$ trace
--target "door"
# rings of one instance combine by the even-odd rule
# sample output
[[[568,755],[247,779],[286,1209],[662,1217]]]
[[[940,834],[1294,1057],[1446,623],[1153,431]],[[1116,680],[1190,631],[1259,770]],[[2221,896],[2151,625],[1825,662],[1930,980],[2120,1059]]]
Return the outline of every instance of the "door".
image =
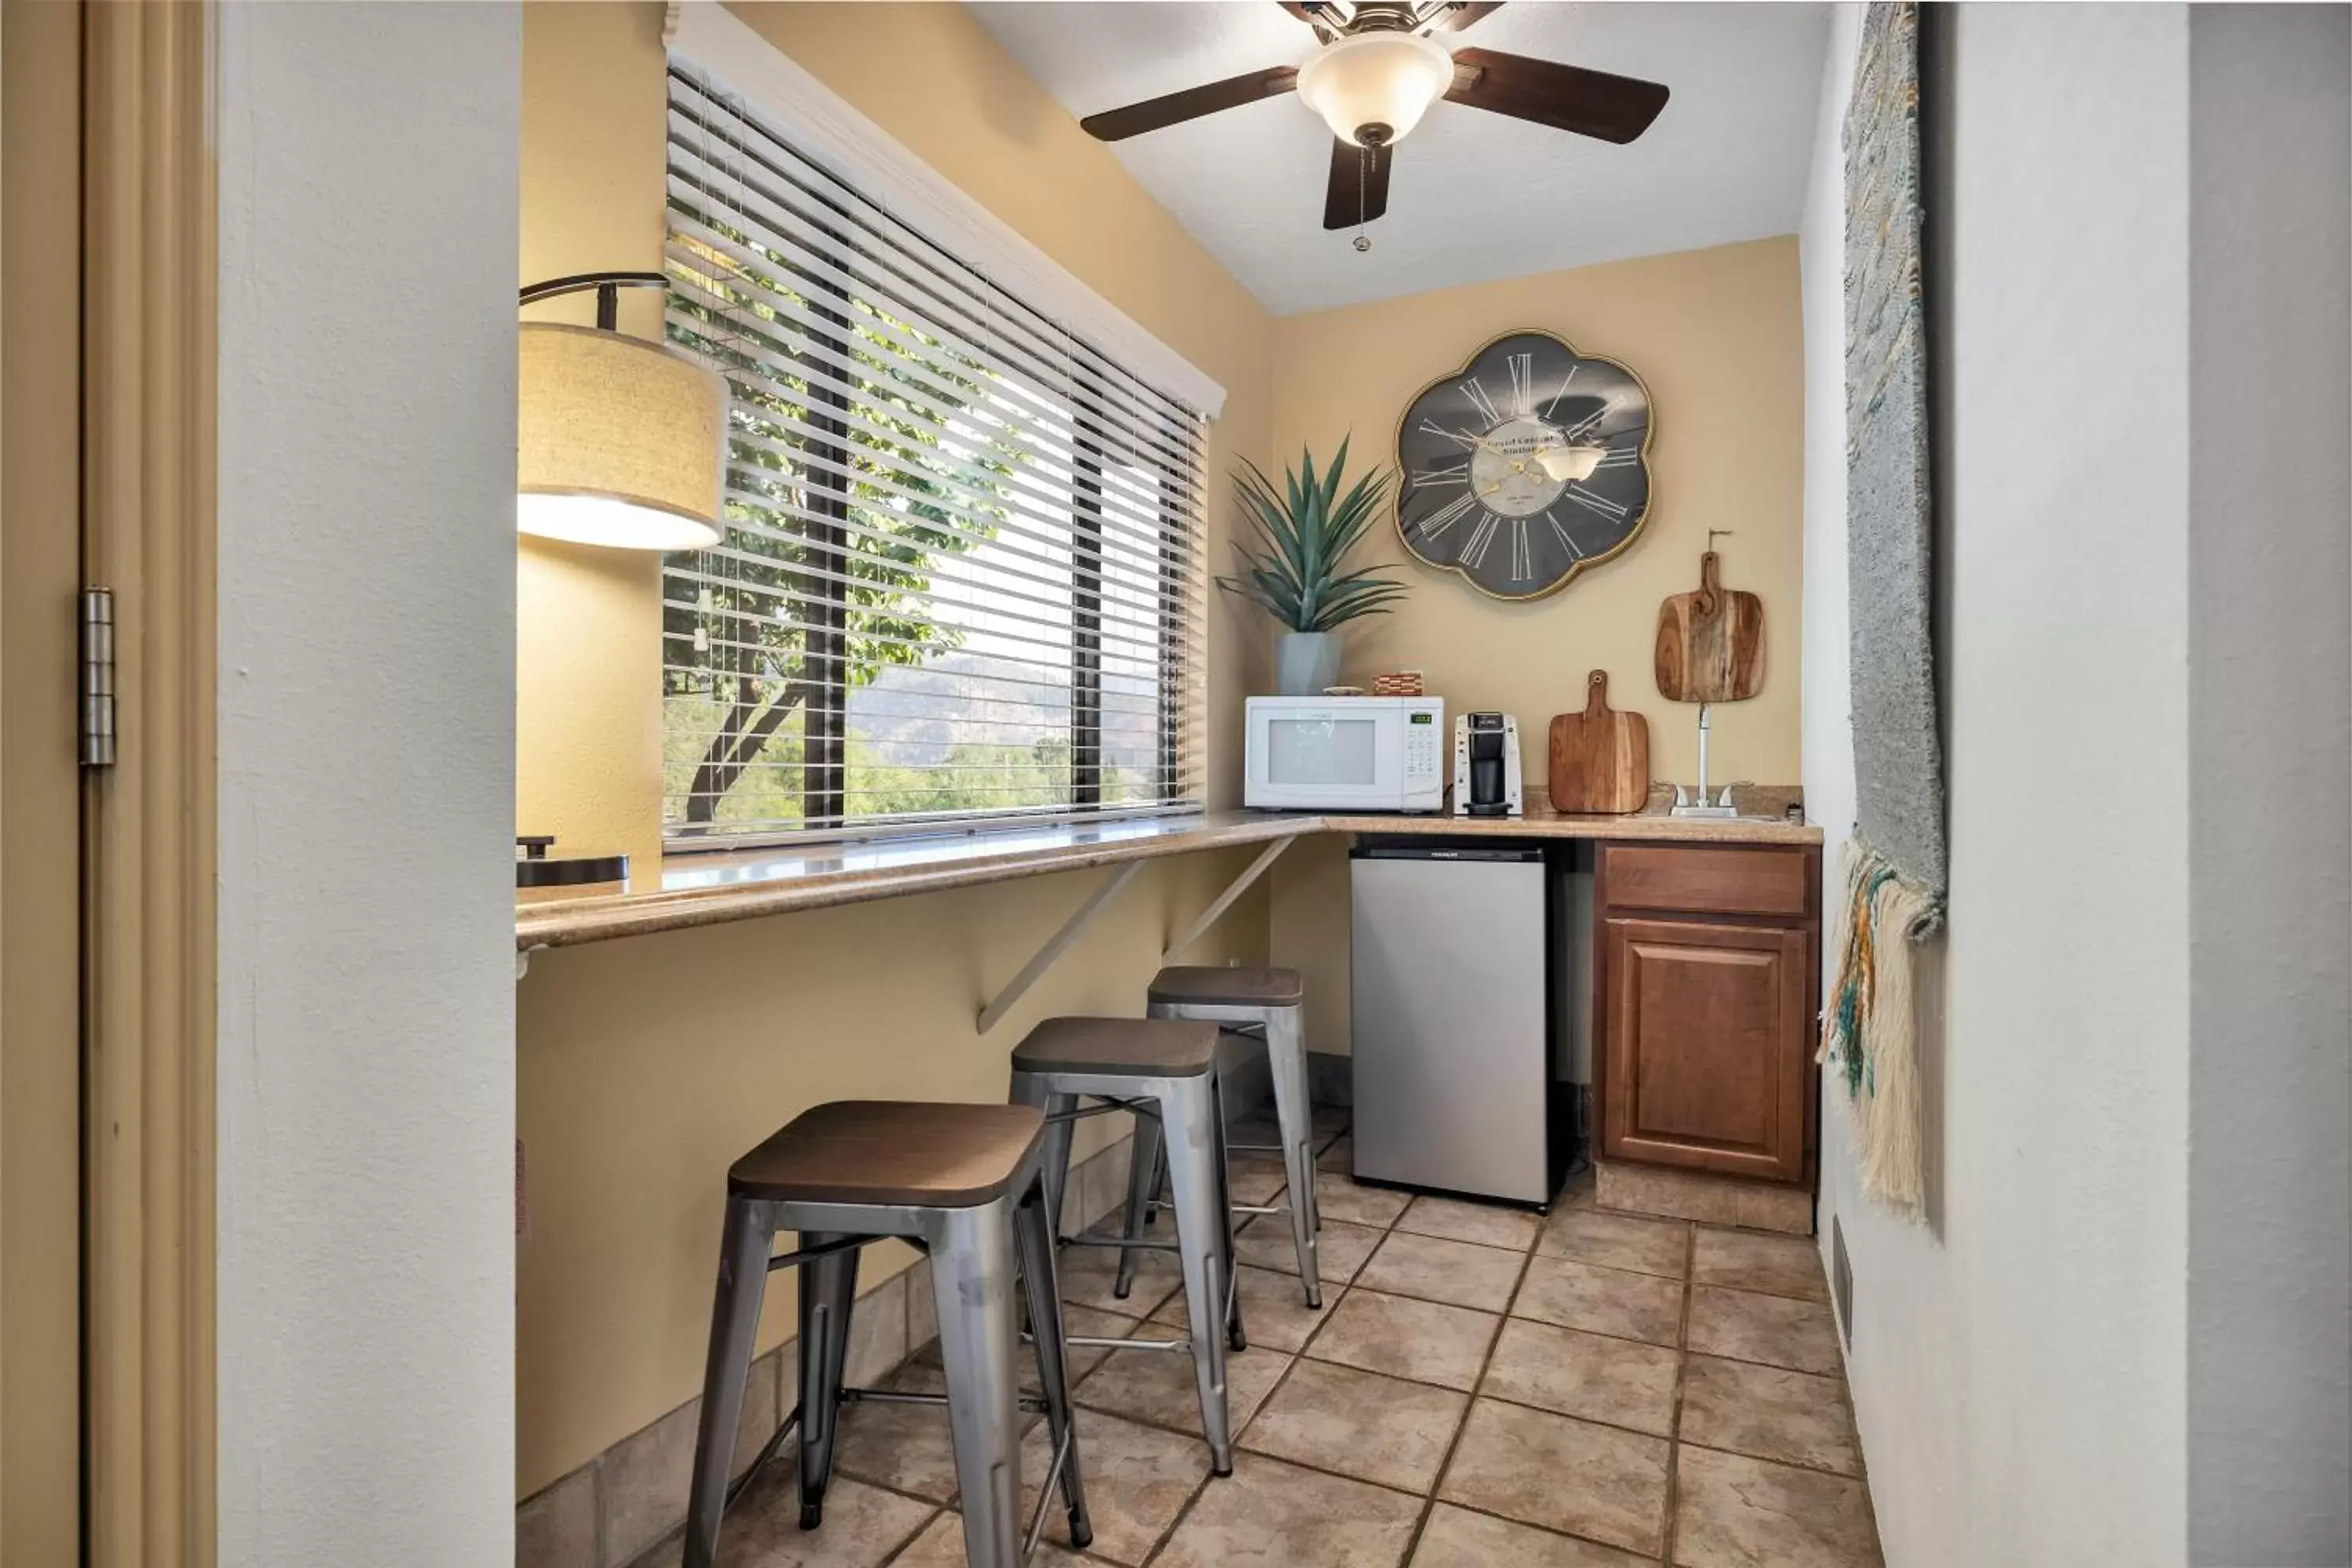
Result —
[[[1680,921],[1611,920],[1606,935],[1607,1079],[1603,1110],[1603,1150],[1610,1156],[1780,1181],[1802,1180],[1805,1151],[1805,1087],[1809,1082],[1807,933],[1785,927]]]

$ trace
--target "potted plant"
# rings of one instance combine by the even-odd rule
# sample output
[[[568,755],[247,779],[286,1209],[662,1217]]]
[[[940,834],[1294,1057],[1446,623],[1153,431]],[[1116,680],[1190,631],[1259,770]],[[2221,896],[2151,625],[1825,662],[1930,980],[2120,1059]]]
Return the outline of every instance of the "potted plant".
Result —
[[[1243,568],[1237,576],[1218,578],[1221,587],[1255,601],[1285,628],[1276,647],[1276,686],[1282,695],[1315,695],[1337,681],[1339,669],[1339,627],[1353,618],[1386,611],[1406,590],[1371,567],[1345,570],[1348,554],[1360,542],[1388,500],[1389,476],[1375,472],[1341,493],[1349,442],[1344,437],[1328,468],[1318,476],[1310,447],[1304,451],[1298,471],[1286,470],[1281,491],[1246,458],[1234,478],[1235,493],[1255,539],[1236,543]]]

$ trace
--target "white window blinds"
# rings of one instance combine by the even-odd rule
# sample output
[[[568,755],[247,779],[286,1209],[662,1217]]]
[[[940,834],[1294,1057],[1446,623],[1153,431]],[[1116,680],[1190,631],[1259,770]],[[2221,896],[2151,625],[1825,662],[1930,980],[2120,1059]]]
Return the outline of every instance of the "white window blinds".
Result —
[[[717,363],[730,383],[726,537],[710,549],[668,556],[664,568],[665,815],[673,841],[916,829],[991,819],[1130,815],[1198,807],[1204,458],[1200,417],[890,215],[886,203],[824,167],[735,101],[674,64],[670,77],[667,328],[672,342]]]

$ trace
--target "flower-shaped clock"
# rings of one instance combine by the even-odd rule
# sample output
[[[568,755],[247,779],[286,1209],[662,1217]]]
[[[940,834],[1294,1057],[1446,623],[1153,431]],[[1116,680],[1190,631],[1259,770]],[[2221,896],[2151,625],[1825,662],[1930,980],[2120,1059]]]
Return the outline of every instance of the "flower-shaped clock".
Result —
[[[1648,462],[1654,416],[1647,389],[1632,370],[1612,360],[1583,355],[1549,332],[1521,331],[1500,336],[1475,352],[1462,368],[1433,382],[1407,405],[1397,433],[1398,526],[1405,548],[1425,563],[1461,573],[1477,590],[1501,599],[1531,599],[1549,594],[1631,545],[1647,519],[1653,489]]]

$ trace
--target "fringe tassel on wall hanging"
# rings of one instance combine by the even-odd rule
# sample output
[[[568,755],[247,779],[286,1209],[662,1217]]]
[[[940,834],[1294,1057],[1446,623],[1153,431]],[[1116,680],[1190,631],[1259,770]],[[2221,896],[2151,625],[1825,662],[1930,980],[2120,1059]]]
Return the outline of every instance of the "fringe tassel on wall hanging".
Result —
[[[1850,839],[1841,858],[1842,894],[1831,938],[1836,956],[1820,1054],[1853,1127],[1863,1194],[1916,1219],[1923,1216],[1925,1158],[1915,981],[1919,945],[1941,929],[1941,900],[1899,875],[1893,865],[1855,839]]]

